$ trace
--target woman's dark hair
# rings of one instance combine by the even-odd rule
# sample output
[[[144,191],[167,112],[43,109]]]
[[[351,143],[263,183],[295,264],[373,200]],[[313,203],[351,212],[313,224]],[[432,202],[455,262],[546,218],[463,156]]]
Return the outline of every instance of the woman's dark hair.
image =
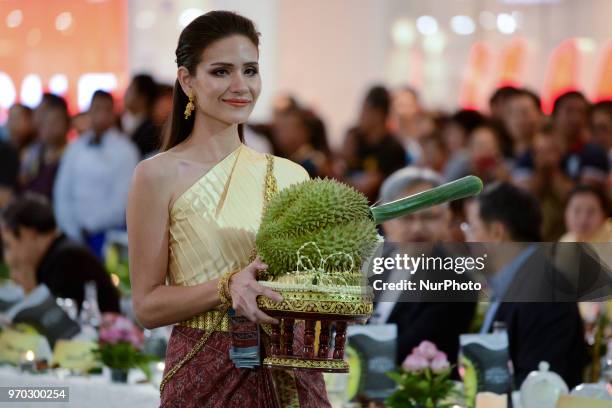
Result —
[[[331,152],[327,137],[327,133],[325,124],[321,118],[311,111],[310,110],[308,120],[308,126],[311,133],[311,142],[313,147],[318,150],[330,156]]]
[[[522,242],[537,242],[541,241],[541,237],[540,230],[542,221],[542,217],[538,201],[529,193],[507,182],[497,182],[487,186],[483,191],[476,199],[480,206],[480,217],[484,222],[489,223],[497,221],[503,224],[509,232],[513,241]]]
[[[233,35],[242,35],[246,37],[257,47],[259,46],[259,35],[252,21],[233,12],[225,11],[212,11],[196,18],[181,32],[176,51],[176,62],[178,67],[184,66],[191,74],[195,75],[197,65],[200,63],[203,51],[214,42]],[[170,127],[165,136],[162,150],[167,150],[179,144],[188,138],[194,127],[195,115],[191,115],[188,119],[184,119],[184,111],[188,101],[188,97],[183,91],[177,78],[174,86],[173,105],[170,121]],[[238,128],[241,141],[243,139],[242,132],[242,123]]]
[[[32,229],[40,233],[49,233],[55,231],[56,227],[56,223],[51,205],[45,197],[41,195],[33,193],[25,193],[24,195],[10,202],[1,215],[2,220],[6,227],[12,232],[15,237],[20,238],[20,228],[24,227]]]
[[[286,115],[295,115],[306,130],[309,138],[308,142],[314,149],[324,153],[327,155],[331,154],[327,138],[327,134],[325,124],[312,110],[301,108],[293,108],[295,109],[290,109],[281,114]]]
[[[606,217],[610,217],[612,212],[610,202],[604,191],[600,188],[590,185],[577,185],[568,193],[566,201],[566,208],[572,198],[578,195],[588,194],[592,195],[596,198],[600,205],[603,212]]]

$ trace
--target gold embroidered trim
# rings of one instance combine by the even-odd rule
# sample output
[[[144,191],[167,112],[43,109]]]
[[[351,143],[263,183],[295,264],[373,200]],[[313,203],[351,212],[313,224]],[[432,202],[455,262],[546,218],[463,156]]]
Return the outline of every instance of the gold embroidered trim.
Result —
[[[201,350],[211,334],[215,331],[229,331],[229,319],[227,309],[209,311],[178,324],[206,331],[189,352],[176,364],[169,370],[163,378],[160,384],[160,394],[169,380],[189,361]],[[269,201],[278,191],[276,179],[273,173],[274,160],[273,156],[266,154],[266,158],[267,162],[264,189],[264,202],[262,214],[265,210]],[[250,261],[252,262],[256,256],[255,248],[253,248]],[[234,165],[236,165],[237,159]],[[295,395],[297,396],[297,390]]]
[[[178,323],[179,325],[197,329],[204,331],[222,331],[226,332],[229,331],[229,318],[227,314],[227,309],[223,310],[215,310],[209,311],[200,315],[195,316],[185,321]],[[217,328],[215,325],[218,319],[219,315],[223,316]]]
[[[310,360],[294,358],[270,357],[266,357],[263,362],[264,366],[268,366],[277,368],[282,367],[301,369],[313,369],[328,370],[332,372],[340,372],[344,370],[348,371],[348,363],[343,360]]]
[[[176,373],[181,368],[197,354],[201,350],[208,339],[212,334],[215,330],[211,330],[204,333],[202,336],[189,352],[176,364],[169,370],[163,378],[160,384],[160,393],[162,393],[164,388],[167,383]],[[213,327],[217,327],[223,319],[223,314],[219,314],[213,323]],[[227,311],[225,311],[224,315],[227,315]]]
[[[284,291],[279,291],[283,298],[283,302],[276,302],[264,296],[259,296],[257,299],[258,306],[263,310],[324,314],[358,316],[367,316],[371,315],[373,308],[372,298],[370,296],[357,294],[338,294],[318,292]]]
[[[295,373],[288,370],[277,370],[272,370],[272,376],[282,408],[300,408],[301,405],[299,399],[295,377]]]

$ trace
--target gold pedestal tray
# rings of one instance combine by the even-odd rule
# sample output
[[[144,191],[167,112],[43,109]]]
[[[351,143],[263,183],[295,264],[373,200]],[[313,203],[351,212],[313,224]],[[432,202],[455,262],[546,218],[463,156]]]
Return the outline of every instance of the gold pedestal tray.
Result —
[[[264,366],[280,368],[290,368],[339,373],[348,372],[348,365],[344,360],[344,351],[346,339],[346,328],[349,323],[365,323],[372,313],[373,307],[371,290],[364,285],[317,285],[309,283],[276,282],[260,281],[261,284],[274,290],[283,296],[283,302],[276,302],[264,296],[258,298],[258,305],[264,312],[280,321],[278,325],[271,325],[270,342],[270,355],[264,359]],[[303,321],[304,327],[303,347],[294,355],[294,328],[297,321]]]

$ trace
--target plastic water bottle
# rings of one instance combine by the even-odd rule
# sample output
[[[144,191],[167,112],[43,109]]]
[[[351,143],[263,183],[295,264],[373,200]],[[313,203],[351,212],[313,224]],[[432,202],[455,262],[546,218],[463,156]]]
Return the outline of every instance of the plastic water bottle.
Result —
[[[508,370],[509,374],[508,395],[511,396],[512,392],[516,390],[516,386],[514,382],[514,367],[511,358],[508,358]],[[508,338],[508,343],[509,341],[507,330],[506,322],[498,321],[494,321],[493,326],[493,333],[498,334],[502,334]]]
[[[86,338],[92,340],[98,340],[98,329],[101,323],[101,315],[98,304],[97,297],[97,286],[94,281],[90,281],[85,284],[85,293],[79,317],[79,322],[81,325],[81,331],[80,338]]]

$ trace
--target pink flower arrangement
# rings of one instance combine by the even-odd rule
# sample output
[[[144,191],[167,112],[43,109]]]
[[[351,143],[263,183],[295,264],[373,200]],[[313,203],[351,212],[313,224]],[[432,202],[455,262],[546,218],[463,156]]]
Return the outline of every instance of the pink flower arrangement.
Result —
[[[435,373],[439,373],[444,371],[450,367],[446,354],[443,352],[438,350],[434,343],[428,341],[424,341],[419,344],[419,346],[414,348],[411,354],[406,358],[402,364],[402,368],[406,371],[415,373],[430,368]]]
[[[454,382],[450,379],[451,369],[446,354],[440,350],[430,341],[423,341],[417,347],[413,348],[412,352],[403,362],[400,370],[387,373],[390,378],[396,382],[398,386],[395,392],[384,401],[389,408],[414,408],[451,406],[454,398],[460,396],[455,389]]]
[[[144,343],[144,335],[141,329],[136,326],[131,320],[124,316],[114,313],[104,313],[102,317],[102,322],[100,327],[99,336],[100,343],[113,345],[123,341],[132,344],[133,347],[140,350]]]

